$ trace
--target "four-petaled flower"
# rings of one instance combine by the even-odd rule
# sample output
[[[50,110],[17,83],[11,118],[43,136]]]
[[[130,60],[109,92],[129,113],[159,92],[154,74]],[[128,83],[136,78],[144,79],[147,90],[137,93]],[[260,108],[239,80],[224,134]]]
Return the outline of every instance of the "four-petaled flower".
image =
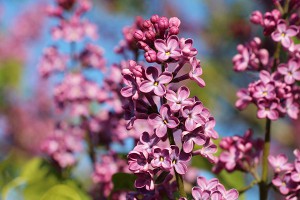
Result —
[[[179,125],[179,121],[176,117],[172,116],[171,117],[171,113],[169,105],[165,104],[163,105],[162,105],[159,112],[161,113],[159,115],[154,113],[150,115],[149,115],[148,119],[150,124],[154,127],[156,135],[161,138],[165,136],[168,128],[173,129]]]
[[[169,72],[164,72],[159,75],[157,68],[153,67],[148,67],[145,74],[148,80],[144,80],[140,85],[140,91],[144,93],[148,93],[152,91],[158,96],[163,96],[166,92],[166,88],[164,84],[167,84],[171,82],[172,78],[172,74]]]
[[[156,39],[154,43],[155,47],[157,50],[157,56],[158,60],[162,62],[166,61],[170,58],[172,58],[176,60],[181,56],[181,52],[179,48],[178,37],[176,36],[170,36],[167,40],[167,41],[160,39]]]
[[[293,43],[291,37],[296,36],[299,31],[298,27],[294,25],[288,27],[286,24],[287,23],[283,20],[279,20],[277,23],[277,29],[273,32],[271,36],[274,41],[278,42],[280,41],[282,45],[286,48],[289,48]]]

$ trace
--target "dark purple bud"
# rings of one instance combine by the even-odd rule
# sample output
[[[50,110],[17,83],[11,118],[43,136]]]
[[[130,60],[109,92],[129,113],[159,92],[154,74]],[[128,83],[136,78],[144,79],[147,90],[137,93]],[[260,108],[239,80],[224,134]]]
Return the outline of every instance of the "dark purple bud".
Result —
[[[143,23],[143,28],[148,29],[152,26],[153,26],[150,20],[145,20]]]
[[[135,30],[134,37],[135,39],[139,41],[139,40],[143,40],[144,36],[144,34],[141,30],[137,30],[136,32]]]
[[[145,34],[146,38],[150,40],[154,40],[155,38],[155,33],[154,32],[150,30],[151,31],[146,31]]]
[[[152,63],[150,62],[155,62],[156,60],[156,52],[154,50],[151,50],[147,51],[144,55],[144,56],[146,60],[146,61]]]
[[[169,32],[170,35],[177,35],[179,32],[179,28],[175,26],[171,26],[173,27],[170,27]]]
[[[157,23],[159,20],[160,19],[158,15],[153,15],[150,20],[151,20],[152,23]]]
[[[169,26],[169,22],[167,18],[166,17],[162,17],[159,19],[158,26],[159,28],[163,30],[166,30]]]

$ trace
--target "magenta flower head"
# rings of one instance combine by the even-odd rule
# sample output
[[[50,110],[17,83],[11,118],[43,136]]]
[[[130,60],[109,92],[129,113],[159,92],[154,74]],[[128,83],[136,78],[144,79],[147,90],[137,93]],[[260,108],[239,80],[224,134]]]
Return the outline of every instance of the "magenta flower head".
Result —
[[[277,155],[279,156],[275,156],[269,155],[268,160],[270,165],[271,165],[275,172],[276,173],[287,171],[289,171],[293,169],[293,165],[290,163],[288,163],[288,159],[286,155],[282,154]]]
[[[168,41],[165,41],[161,39],[156,39],[154,43],[155,47],[157,50],[157,56],[158,60],[162,62],[166,61],[170,58],[174,58],[172,59],[177,60],[180,58],[181,54],[179,47],[178,37],[176,36],[171,36],[166,40]]]
[[[180,48],[182,53],[185,57],[190,58],[196,56],[197,52],[196,48],[193,47],[193,40],[191,39],[186,39],[182,38],[179,43]]]
[[[288,27],[286,24],[287,23],[283,20],[279,20],[277,24],[277,28],[272,34],[272,39],[277,42],[281,42],[281,43],[285,48],[289,48],[293,43],[291,37],[296,36],[299,31],[298,27],[294,25]]]
[[[171,148],[172,151],[170,155],[171,161],[172,166],[174,167],[177,173],[181,174],[185,174],[187,171],[187,165],[186,167],[187,162],[191,159],[191,154],[186,153],[182,151],[180,152],[178,147],[174,145],[172,145]]]
[[[194,143],[201,146],[202,145],[204,145],[206,141],[206,137],[203,133],[203,128],[201,127],[199,127],[190,132],[186,131],[182,132],[183,150],[184,152],[188,153],[192,152],[194,147]]]
[[[149,116],[148,120],[151,125],[155,128],[155,132],[158,137],[163,137],[166,135],[167,131],[168,128],[173,129],[179,125],[179,120],[175,117],[170,115],[172,114],[170,109],[169,105],[165,104],[161,106],[159,115],[154,113],[150,115]]]
[[[288,64],[280,64],[278,67],[278,72],[284,76],[284,81],[288,84],[293,84],[296,80],[299,81],[300,81],[300,64],[293,60],[289,60]]]
[[[143,81],[140,85],[140,91],[144,93],[148,93],[152,91],[157,95],[160,96],[162,96],[166,93],[166,89],[164,84],[167,84],[171,82],[172,78],[172,74],[169,72],[164,72],[159,75],[157,68],[153,67],[148,67],[145,74],[148,80]]]
[[[279,114],[277,109],[278,107],[278,102],[276,100],[270,101],[264,100],[262,100],[258,102],[258,106],[257,117],[261,119],[262,118],[269,118],[271,120],[277,120],[279,118]]]
[[[131,151],[130,153],[129,151],[128,158],[129,170],[133,172],[147,171],[148,169],[148,163],[147,161],[148,157],[148,153],[146,151],[140,152],[135,151]]]
[[[200,126],[204,124],[205,122],[205,120],[201,115],[202,112],[204,107],[203,107],[202,103],[198,102],[197,102],[192,106],[184,106],[182,109],[182,116],[186,119],[185,122],[185,127],[187,131],[191,131],[195,129],[198,126]]]
[[[152,167],[156,168],[160,167],[165,170],[170,170],[172,166],[171,165],[172,160],[171,159],[170,155],[171,151],[169,148],[163,149],[162,149],[158,147],[154,147],[153,150],[153,158],[151,162]]]
[[[181,106],[189,105],[192,103],[188,98],[190,94],[190,92],[188,88],[184,86],[181,86],[177,91],[177,93],[176,93],[172,90],[167,90],[167,92],[165,96],[166,99],[170,101],[169,104],[172,111],[178,111],[183,107]]]
[[[200,64],[200,60],[199,60],[195,57],[194,57],[190,59],[190,63],[192,67],[192,68],[189,73],[189,77],[197,83],[200,87],[204,87],[205,85],[205,84],[204,80],[199,77],[200,76],[202,75],[202,69]]]
[[[132,97],[132,99],[138,99],[139,96],[138,91],[138,86],[135,79],[131,76],[127,74],[126,73],[123,77],[123,80],[126,86],[121,89],[121,93],[123,97]]]

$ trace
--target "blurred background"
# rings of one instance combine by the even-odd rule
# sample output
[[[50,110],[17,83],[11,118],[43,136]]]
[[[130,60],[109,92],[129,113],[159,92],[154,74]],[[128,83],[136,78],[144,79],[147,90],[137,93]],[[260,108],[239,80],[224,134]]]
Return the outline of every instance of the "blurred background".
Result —
[[[132,24],[137,16],[148,18],[155,14],[168,17],[177,16],[181,21],[181,36],[194,39],[194,44],[198,51],[198,57],[201,61],[203,69],[203,78],[207,85],[204,89],[192,84],[192,95],[198,96],[205,106],[209,108],[217,122],[216,129],[220,136],[241,135],[250,127],[254,130],[255,137],[263,136],[264,120],[256,119],[256,108],[251,106],[241,112],[234,107],[237,88],[246,87],[249,82],[257,79],[257,74],[247,72],[243,73],[233,73],[231,59],[236,53],[236,46],[240,43],[245,43],[255,36],[262,36],[262,30],[249,24],[248,20],[251,12],[258,9],[264,11],[271,6],[272,1],[260,0],[249,1],[239,0],[191,0],[187,1],[177,0],[154,0],[150,1],[132,0],[94,0],[92,11],[88,13],[86,17],[98,26],[99,36],[97,43],[105,50],[104,55],[108,66],[119,62],[123,59],[113,51],[122,37],[122,29]],[[28,164],[28,161],[41,155],[39,146],[44,139],[51,134],[55,115],[53,111],[52,92],[51,88],[56,80],[46,82],[41,79],[38,73],[38,64],[45,47],[54,44],[67,51],[69,47],[61,44],[56,44],[51,38],[49,31],[54,22],[46,16],[44,5],[54,3],[46,0],[0,0],[0,138],[0,199],[35,199],[37,194],[49,186],[40,184],[32,185],[33,190],[28,190],[25,196],[21,197],[17,191],[24,186],[22,180],[16,178],[22,173],[33,173],[24,171],[25,166],[34,168],[33,163]],[[272,124],[272,152],[285,152],[290,155],[293,149],[300,146],[300,121],[279,120]],[[235,172],[232,179],[227,180],[226,186],[240,188],[250,182],[251,178]],[[88,170],[92,170],[84,161],[78,168],[83,183],[89,184]],[[256,199],[259,191],[256,187],[246,193],[247,199]],[[199,172],[209,177],[214,177],[207,169]],[[96,73],[94,77],[100,81],[104,78]],[[130,141],[124,151],[131,151]],[[194,165],[204,167],[195,160]],[[229,175],[224,173],[224,177]],[[36,170],[44,170],[40,168]]]

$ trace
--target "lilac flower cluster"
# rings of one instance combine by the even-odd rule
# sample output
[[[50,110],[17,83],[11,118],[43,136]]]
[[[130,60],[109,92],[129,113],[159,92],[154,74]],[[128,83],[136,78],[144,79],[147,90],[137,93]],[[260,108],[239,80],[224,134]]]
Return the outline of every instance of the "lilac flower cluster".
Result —
[[[234,70],[239,71],[259,71],[259,80],[249,84],[248,88],[242,89],[237,93],[239,99],[236,103],[236,107],[241,110],[247,107],[248,103],[253,103],[258,107],[257,116],[259,118],[267,118],[271,120],[275,120],[286,115],[294,119],[298,119],[300,104],[299,96],[300,94],[300,89],[298,84],[300,80],[299,45],[294,42],[294,38],[299,37],[299,27],[298,25],[299,19],[293,11],[292,6],[298,8],[299,4],[294,4],[290,3],[289,18],[285,17],[287,13],[283,15],[283,13],[276,9],[271,12],[266,12],[264,15],[258,11],[253,12],[251,16],[251,22],[261,25],[264,29],[265,36],[271,36],[272,41],[278,46],[272,58],[270,55],[270,51],[261,47],[261,40],[256,37],[249,44],[243,45],[239,45],[237,48],[239,53],[233,57]],[[287,61],[281,61],[278,56],[281,47],[288,54]]]
[[[208,200],[212,199],[221,200],[237,200],[239,195],[237,190],[235,189],[226,190],[224,186],[220,183],[218,179],[214,178],[208,181],[203,177],[199,177],[198,176],[197,181],[198,186],[193,187],[192,190],[192,195],[195,200]],[[188,200],[185,198],[180,198],[180,200]]]
[[[96,26],[83,18],[83,14],[87,12],[91,7],[91,1],[57,0],[57,7],[48,7],[48,11],[51,17],[59,20],[58,25],[53,28],[51,33],[54,39],[61,39],[70,44],[70,51],[68,55],[60,52],[58,47],[52,46],[46,49],[40,63],[40,73],[42,77],[49,78],[59,73],[62,78],[59,83],[55,85],[53,93],[56,109],[60,111],[59,124],[66,123],[70,126],[82,130],[81,138],[68,129],[59,129],[45,141],[42,147],[43,151],[57,163],[61,168],[70,167],[77,164],[76,153],[81,150],[85,150],[89,156],[94,170],[92,177],[94,182],[95,198],[108,198],[111,194],[117,199],[125,194],[118,192],[113,192],[113,187],[112,176],[116,173],[129,171],[124,167],[128,165],[124,160],[111,150],[111,144],[116,143],[123,144],[125,139],[130,137],[139,138],[136,134],[136,128],[143,130],[147,130],[147,128],[140,128],[144,124],[140,123],[130,131],[126,130],[126,122],[123,116],[122,102],[124,99],[120,93],[123,86],[122,69],[127,67],[127,63],[123,61],[120,65],[114,64],[108,69],[105,65],[105,61],[102,48],[89,42],[87,44],[81,45],[81,41],[86,41],[86,38],[96,39]],[[97,81],[87,77],[84,73],[88,71],[100,72],[105,75],[101,86]],[[86,145],[86,148],[73,149],[76,147],[68,146],[63,143],[72,138],[78,142],[69,144],[79,147]],[[98,156],[97,152],[98,147],[101,147],[102,156]],[[80,50],[78,46],[83,46]],[[104,192],[99,193],[99,190]]]
[[[134,184],[139,192],[127,194],[134,200],[134,195],[146,195],[149,199],[157,197],[162,184],[157,182],[168,173],[170,177],[175,174],[177,182],[177,187],[179,187],[178,177],[187,173],[188,163],[192,156],[200,155],[206,158],[211,162],[215,162],[216,158],[212,155],[218,150],[212,140],[219,138],[214,128],[215,122],[208,109],[204,107],[197,97],[191,98],[189,88],[182,86],[177,89],[175,84],[184,80],[190,79],[195,81],[201,87],[205,86],[205,82],[199,77],[203,74],[200,62],[196,57],[197,51],[193,46],[193,39],[178,38],[180,20],[175,17],[169,19],[155,15],[149,20],[138,21],[140,29],[135,31],[134,36],[138,43],[138,47],[144,51],[145,60],[149,63],[157,62],[161,67],[154,65],[146,67],[144,63],[139,63],[132,60],[128,62],[128,67],[122,70],[125,85],[120,92],[127,100],[123,106],[125,110],[125,117],[128,121],[127,128],[130,129],[137,119],[147,121],[151,126],[153,131],[149,132],[143,132],[136,146],[128,155],[129,170],[137,175],[137,179]],[[172,182],[166,183],[167,178],[164,178],[163,185],[169,184],[169,187],[175,188]],[[189,71],[185,72],[182,70],[183,66],[190,66]],[[174,198],[171,194],[170,200]],[[194,150],[196,146],[199,150]],[[164,192],[168,195],[168,190]]]
[[[76,162],[75,154],[73,153],[79,152],[83,149],[82,142],[82,140],[84,136],[84,132],[81,128],[77,127],[72,127],[69,125],[65,123],[60,123],[54,131],[55,132],[44,141],[41,147],[43,152],[45,153],[53,159],[57,164],[63,168],[69,167],[74,165]]]
[[[294,150],[295,159],[293,163],[289,163],[286,155],[282,154],[275,156],[270,155],[268,158],[269,163],[273,169],[274,171],[274,176],[272,180],[272,184],[278,189],[281,194],[285,196],[285,199],[292,200],[290,199],[295,200],[299,198],[300,194],[300,153],[299,149],[295,149],[297,150]]]
[[[259,163],[262,151],[263,143],[262,139],[253,139],[252,137],[253,133],[250,129],[245,132],[244,136],[240,136],[226,137],[222,138],[219,145],[223,151],[220,155],[217,163],[214,167],[213,171],[217,173],[224,169],[229,172],[232,172],[238,170],[246,172],[250,172],[257,168]]]

